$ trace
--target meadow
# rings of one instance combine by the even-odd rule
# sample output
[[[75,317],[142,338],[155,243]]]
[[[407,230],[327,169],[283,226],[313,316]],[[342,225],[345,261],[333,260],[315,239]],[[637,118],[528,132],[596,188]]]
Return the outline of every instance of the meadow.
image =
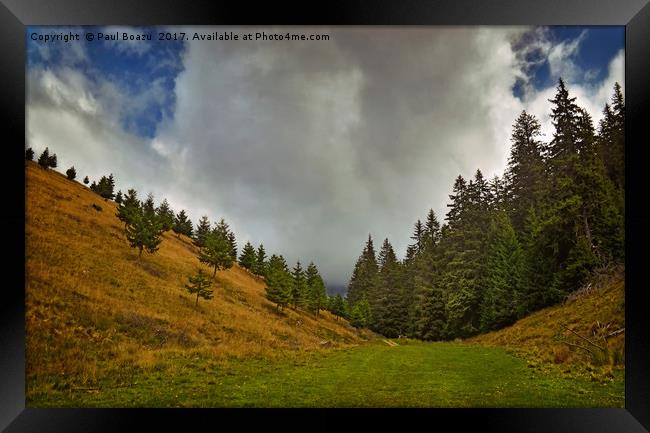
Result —
[[[609,323],[614,330],[624,325],[624,275],[604,280],[566,303],[537,312],[502,330],[460,342],[429,343],[400,339],[391,347],[378,335],[359,329],[325,311],[315,315],[288,308],[280,311],[264,297],[264,280],[237,266],[217,273],[214,299],[197,303],[182,287],[198,267],[210,271],[196,259],[197,250],[188,237],[165,232],[159,251],[142,257],[126,243],[123,224],[116,218],[116,203],[103,199],[78,182],[28,161],[26,167],[26,386],[28,407],[567,407],[624,407],[623,334],[610,339],[609,359],[594,360],[562,343],[572,335],[561,324],[582,335],[591,335],[600,323]]]

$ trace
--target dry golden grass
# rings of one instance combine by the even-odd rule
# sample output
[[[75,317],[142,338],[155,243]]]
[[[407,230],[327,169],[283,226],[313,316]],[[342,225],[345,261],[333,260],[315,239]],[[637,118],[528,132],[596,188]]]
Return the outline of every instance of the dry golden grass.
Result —
[[[609,324],[608,333],[619,330],[625,326],[625,276],[624,268],[620,267],[613,272],[606,274],[591,281],[589,286],[579,291],[564,303],[535,312],[504,329],[475,337],[467,341],[492,346],[504,346],[521,353],[534,363],[566,364],[568,368],[575,365],[603,364],[622,368],[624,364],[624,331],[606,340],[606,345],[599,336],[599,324],[605,325]],[[596,355],[603,355],[600,351],[570,331],[572,331],[608,349],[607,359],[596,359],[586,351],[567,344],[562,341],[589,347]]]
[[[76,384],[93,384],[100,375],[115,374],[126,368],[155,368],[160,361],[173,356],[200,356],[223,360],[233,357],[272,357],[300,351],[322,350],[320,341],[329,340],[335,348],[359,343],[365,338],[343,321],[324,311],[319,317],[291,310],[280,312],[266,299],[263,280],[237,266],[217,273],[214,299],[194,305],[194,298],[183,289],[188,276],[202,266],[196,258],[196,249],[187,237],[165,232],[159,251],[152,255],[144,253],[141,262],[137,258],[137,251],[128,246],[122,224],[116,217],[116,203],[105,200],[81,184],[51,170],[44,170],[29,160],[26,165],[26,348],[28,391],[51,386],[53,376],[71,377]]]

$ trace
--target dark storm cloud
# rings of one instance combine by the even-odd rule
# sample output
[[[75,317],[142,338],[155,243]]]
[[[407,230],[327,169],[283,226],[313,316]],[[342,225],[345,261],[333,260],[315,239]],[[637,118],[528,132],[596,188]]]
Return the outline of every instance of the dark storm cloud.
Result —
[[[142,139],[111,139],[112,153],[124,152],[129,158],[161,161],[146,182],[133,164],[122,163],[124,181],[167,197],[176,209],[186,208],[194,221],[205,213],[212,221],[225,217],[237,233],[240,246],[248,239],[256,245],[263,241],[269,252],[283,254],[290,263],[315,261],[329,286],[344,286],[369,232],[378,243],[387,236],[401,255],[405,252],[413,223],[432,207],[442,222],[453,179],[459,174],[469,178],[479,167],[487,177],[502,173],[509,146],[510,126],[521,109],[546,110],[541,93],[527,95],[526,103],[514,97],[511,90],[517,79],[525,79],[522,62],[510,45],[527,29],[485,28],[290,28],[293,33],[328,33],[332,40],[301,42],[273,41],[188,42],[183,57],[183,71],[176,78],[174,116],[159,125],[157,135],[142,149]],[[95,131],[75,116],[66,126],[83,129],[83,136],[101,149]],[[64,114],[38,108],[35,101],[32,109],[39,120],[57,119]],[[601,99],[598,89],[579,89],[585,100],[597,107]],[[85,88],[79,84],[69,98],[77,104],[83,99]],[[43,137],[49,130],[33,122],[29,128],[34,136]],[[102,110],[109,94],[99,94],[93,99]],[[37,86],[52,104],[52,93],[46,85]],[[253,28],[231,29],[234,33],[255,32]],[[188,34],[216,29],[187,28]],[[608,78],[623,73],[617,69]]]

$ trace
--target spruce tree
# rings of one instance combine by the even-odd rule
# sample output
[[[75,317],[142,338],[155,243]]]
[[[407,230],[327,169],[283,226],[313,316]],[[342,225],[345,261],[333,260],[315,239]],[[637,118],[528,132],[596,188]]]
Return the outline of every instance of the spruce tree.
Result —
[[[235,235],[230,229],[228,225],[222,217],[221,220],[214,226],[213,232],[217,233],[221,236],[225,238],[228,243],[229,247],[229,252],[233,260],[237,260],[237,248],[235,240]]]
[[[25,154],[26,160],[33,161],[34,157],[34,152],[32,148],[30,147],[29,146],[26,150]]]
[[[272,302],[276,304],[277,308],[283,308],[287,306],[291,300],[292,277],[289,271],[285,259],[281,256],[273,255],[269,258],[268,269],[266,275],[266,297]]]
[[[93,181],[94,188],[91,184],[91,189],[107,200],[112,200],[114,197],[114,181],[112,173],[109,177],[103,176],[101,177],[99,182],[95,185]]]
[[[325,285],[323,280],[319,273],[315,264],[312,261],[305,272],[305,276],[307,288],[308,307],[318,315],[321,309],[325,308],[327,301],[327,297]]]
[[[213,291],[210,287],[212,283],[207,275],[203,271],[202,269],[199,269],[196,275],[189,276],[189,284],[185,285],[186,290],[191,294],[196,294],[196,300],[195,305],[198,305],[199,296],[207,300],[214,298],[213,297]]]
[[[260,244],[256,253],[255,263],[252,269],[254,274],[264,277],[266,276],[267,267],[266,254],[263,244]]]
[[[367,299],[362,299],[353,305],[355,306],[348,307],[350,308],[349,316],[350,324],[355,327],[358,328],[366,327],[369,322],[371,314],[369,305]]]
[[[74,165],[67,170],[66,169],[66,173],[67,179],[72,180],[74,180],[76,177],[76,171],[74,167]]]
[[[487,272],[481,306],[480,329],[484,332],[500,328],[509,325],[515,321],[522,301],[523,277],[523,268],[524,264],[522,251],[509,218],[505,212],[501,211],[494,214],[488,234]]]
[[[49,149],[47,146],[45,149],[39,157],[38,162],[38,163],[42,168],[46,169],[51,166],[50,165],[50,158]]]
[[[171,230],[174,226],[174,213],[166,199],[163,200],[156,210],[156,213],[161,224],[162,222],[163,230],[167,231]]]
[[[513,132],[511,136],[511,147],[506,174],[506,200],[513,225],[516,231],[524,230],[524,224],[530,208],[538,206],[541,199],[546,182],[544,171],[544,161],[542,155],[542,144],[538,139],[541,135],[541,126],[536,117],[523,111],[513,125]]]
[[[191,221],[187,216],[184,210],[182,210],[175,216],[174,221],[173,230],[178,236],[180,239],[180,234],[187,235],[185,236],[191,237],[193,233],[193,229]]]
[[[351,279],[348,285],[347,300],[351,307],[362,299],[367,299],[373,296],[373,292],[377,286],[378,267],[375,254],[372,237],[369,234],[368,239],[362,252],[355,265]]]
[[[344,318],[346,317],[346,308],[345,301],[341,294],[338,294],[331,298],[330,297],[329,307],[329,311],[337,317],[337,321],[339,317]]]
[[[48,159],[47,166],[50,168],[56,168],[57,166],[57,156],[56,154],[52,154]]]
[[[121,189],[115,196],[115,201],[118,205],[122,204],[123,200],[124,200],[123,195],[121,191]]]
[[[242,251],[241,255],[239,259],[239,264],[244,268],[251,271],[254,269],[256,262],[256,255],[255,250],[251,243],[247,242],[244,247]]]
[[[211,230],[210,224],[207,216],[203,216],[199,221],[196,227],[195,235],[194,244],[199,247],[204,247],[206,237]]]
[[[215,277],[217,270],[221,270],[231,268],[234,263],[233,257],[231,256],[230,245],[227,239],[218,232],[212,231],[206,236],[204,244],[201,248],[198,257],[200,262],[204,263],[213,268],[213,278]]]
[[[379,269],[379,283],[376,292],[376,296],[368,299],[371,315],[371,329],[389,337],[395,337],[405,334],[407,314],[407,306],[405,302],[402,283],[402,271],[391,244],[386,238],[383,243],[378,257]]]
[[[134,220],[137,214],[141,212],[141,206],[140,202],[137,197],[137,192],[133,189],[129,189],[121,202],[118,207],[117,217],[121,221],[125,223],[125,229],[128,224]]]
[[[140,258],[144,249],[150,253],[155,253],[158,249],[161,239],[162,231],[162,225],[158,220],[153,212],[147,211],[146,203],[136,209],[131,209],[126,221],[126,236],[131,246],[139,250],[138,258]]]
[[[297,262],[292,271],[292,277],[291,302],[295,310],[299,305],[302,308],[309,308],[308,289],[307,284],[304,273],[299,260]]]

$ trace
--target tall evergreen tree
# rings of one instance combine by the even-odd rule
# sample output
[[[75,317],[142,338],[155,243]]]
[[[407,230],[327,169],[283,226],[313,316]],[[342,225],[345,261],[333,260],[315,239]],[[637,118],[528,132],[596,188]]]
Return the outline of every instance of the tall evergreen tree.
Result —
[[[511,216],[512,223],[516,231],[522,231],[529,211],[531,207],[537,207],[541,199],[546,181],[544,172],[545,168],[542,153],[542,144],[538,139],[541,135],[541,126],[536,117],[523,111],[513,125],[513,132],[511,136],[511,149],[506,172],[506,185],[508,209]]]
[[[377,285],[378,267],[372,238],[370,234],[361,255],[356,262],[351,279],[348,285],[347,300],[351,308],[362,299],[367,299],[373,295],[372,292]]]
[[[33,161],[34,157],[34,152],[32,148],[30,147],[28,147],[25,152],[25,154],[26,160]]]
[[[163,200],[156,210],[156,213],[161,223],[164,230],[167,231],[171,230],[174,226],[174,217],[175,219],[174,213],[166,199]]]
[[[488,234],[487,273],[484,292],[482,298],[480,322],[480,330],[486,331],[497,329],[512,323],[516,320],[521,300],[523,284],[523,268],[524,264],[522,251],[509,218],[505,212],[499,211],[494,214]]]
[[[191,220],[187,216],[184,210],[181,210],[174,218],[173,230],[177,235],[180,239],[180,235],[182,234],[191,238],[193,234],[193,229]]]
[[[294,267],[292,271],[292,277],[291,302],[296,309],[299,306],[303,308],[308,308],[309,304],[307,283],[305,278],[304,271],[301,265],[299,260]]]
[[[118,205],[122,204],[122,203],[124,199],[123,195],[121,191],[122,190],[118,191],[116,195],[115,196],[115,201]]]
[[[134,221],[136,217],[141,211],[141,206],[140,202],[137,197],[137,192],[133,189],[129,189],[127,193],[122,201],[118,207],[117,216],[125,225],[125,230],[129,223]]]
[[[45,149],[39,157],[38,162],[39,165],[45,169],[46,169],[51,166],[50,165],[51,157],[49,153],[49,149],[47,146]]]
[[[256,255],[255,250],[251,243],[247,242],[242,250],[241,255],[239,259],[239,264],[244,268],[252,271],[255,266],[256,262]]]
[[[285,259],[281,256],[273,255],[269,258],[268,269],[266,275],[266,297],[272,302],[276,304],[277,308],[283,308],[287,306],[291,300],[292,277],[289,271]]]
[[[319,273],[315,264],[311,261],[305,273],[306,284],[308,289],[307,294],[309,308],[318,315],[321,309],[325,308],[327,301],[327,297],[325,285],[323,280]]]
[[[401,283],[402,275],[401,268],[395,254],[392,246],[386,238],[383,243],[378,257],[379,269],[379,284],[376,292],[377,296],[368,298],[371,314],[371,323],[372,329],[377,331],[386,336],[393,337],[404,334],[406,328],[407,308],[404,301],[403,287]]]
[[[203,247],[205,243],[205,239],[211,230],[210,224],[207,216],[202,216],[198,223],[196,227],[195,235],[194,244],[199,247]]]
[[[263,244],[260,244],[257,250],[255,263],[252,269],[254,274],[264,277],[266,276],[267,267],[266,254]]]

